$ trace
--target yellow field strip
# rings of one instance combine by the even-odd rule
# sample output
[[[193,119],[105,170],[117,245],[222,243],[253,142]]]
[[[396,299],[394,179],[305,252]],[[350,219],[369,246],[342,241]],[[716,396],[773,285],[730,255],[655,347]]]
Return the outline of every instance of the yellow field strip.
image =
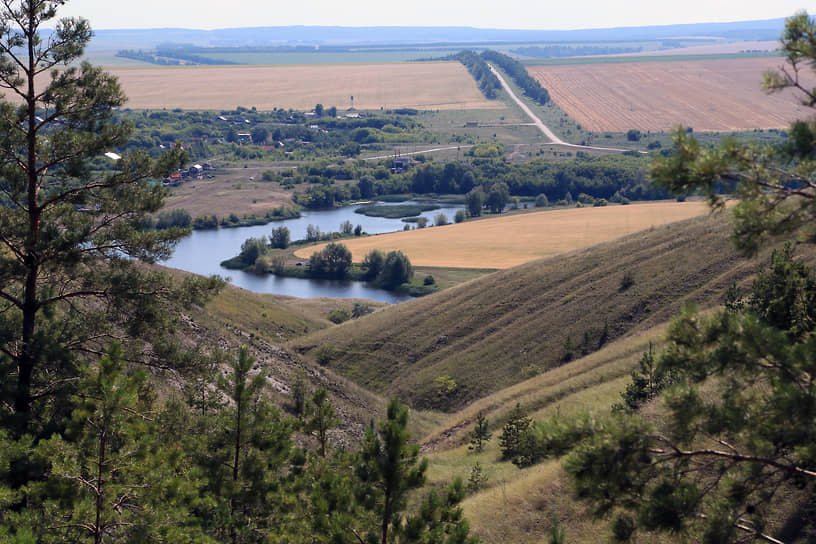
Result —
[[[238,105],[266,110],[277,108],[311,109],[318,103],[344,110],[349,107],[354,95],[353,106],[359,109],[371,109],[408,107],[427,110],[464,109],[498,109],[506,107],[501,101],[489,101],[485,99],[464,66],[457,62],[430,62],[426,63],[407,63],[344,65],[146,67],[142,68],[113,67],[109,71],[117,76],[129,99],[127,106],[133,108],[232,109]]]
[[[704,214],[708,209],[704,202],[660,202],[592,208],[577,208],[529,213],[382,235],[344,240],[344,244],[352,251],[354,262],[361,262],[367,253],[375,248],[383,251],[402,250],[415,266],[431,266],[461,268],[510,268],[536,259],[614,239],[630,233]],[[294,253],[304,260],[323,246],[310,246]]]

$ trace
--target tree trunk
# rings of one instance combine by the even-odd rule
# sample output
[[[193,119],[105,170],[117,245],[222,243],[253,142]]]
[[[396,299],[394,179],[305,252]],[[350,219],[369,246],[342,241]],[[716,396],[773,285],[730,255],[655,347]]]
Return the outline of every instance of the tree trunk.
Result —
[[[97,461],[98,465],[96,487],[96,500],[95,504],[96,514],[96,518],[94,528],[94,544],[101,544],[103,538],[102,517],[104,506],[104,495],[103,491],[104,481],[104,470],[106,450],[106,431],[102,430],[100,434],[98,457]]]
[[[35,34],[33,5],[28,15],[28,60],[26,100],[28,111],[27,128],[27,161],[25,166],[28,184],[27,191],[27,202],[29,222],[29,229],[25,247],[25,265],[28,271],[26,278],[23,306],[22,342],[18,365],[18,380],[15,398],[15,411],[19,432],[23,433],[27,430],[31,407],[31,383],[36,360],[34,341],[37,307],[37,295],[39,268],[39,261],[37,253],[40,225],[40,210],[38,206],[38,188],[36,166],[37,162],[36,139],[36,98],[34,84],[34,76],[36,68],[36,60],[33,40],[29,38]]]

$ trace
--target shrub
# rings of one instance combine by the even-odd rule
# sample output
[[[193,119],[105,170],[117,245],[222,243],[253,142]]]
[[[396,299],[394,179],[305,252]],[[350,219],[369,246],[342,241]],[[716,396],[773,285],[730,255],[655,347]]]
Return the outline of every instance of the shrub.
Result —
[[[542,193],[537,196],[535,202],[535,206],[538,207],[545,207],[549,206],[549,202],[547,197],[546,195]]]
[[[192,217],[185,209],[173,209],[175,210],[165,211],[159,213],[154,227],[158,230],[163,230],[171,228],[190,228],[192,225]]]
[[[461,223],[465,221],[467,216],[467,215],[464,209],[459,209],[456,213],[454,217],[454,222],[457,223]]]
[[[336,352],[333,346],[325,344],[318,347],[315,351],[315,359],[319,364],[324,366],[330,363],[336,356]]]
[[[423,285],[433,285],[436,283],[434,277],[431,275],[427,275],[423,280]]]
[[[624,291],[628,289],[634,285],[635,281],[633,275],[629,272],[625,272],[621,279],[619,291]]]
[[[352,318],[358,318],[373,312],[373,308],[365,304],[358,303],[354,304],[351,314]]]
[[[336,324],[342,323],[351,319],[351,315],[349,311],[345,309],[334,309],[328,314],[327,319]]]
[[[440,212],[435,217],[435,218],[434,222],[436,226],[443,226],[448,224],[449,223],[448,218],[444,213]]]

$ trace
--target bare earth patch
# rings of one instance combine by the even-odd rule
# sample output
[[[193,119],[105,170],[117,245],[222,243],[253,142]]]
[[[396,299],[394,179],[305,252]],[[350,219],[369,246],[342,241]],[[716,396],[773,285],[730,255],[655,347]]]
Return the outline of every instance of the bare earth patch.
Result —
[[[798,102],[792,92],[767,95],[761,88],[762,71],[780,67],[783,59],[769,58],[682,61],[661,61],[637,63],[548,66],[529,66],[528,72],[548,89],[557,105],[587,129],[600,132],[622,132],[632,129],[647,131],[665,131],[682,124],[697,131],[731,131],[787,127],[792,121],[809,115],[809,110]],[[808,74],[804,86],[814,86],[813,77]]]
[[[708,209],[704,202],[660,202],[618,206],[557,210],[515,215],[450,225],[347,240],[342,241],[352,252],[354,262],[360,262],[371,249],[379,249],[385,252],[399,250],[406,254],[415,266],[431,266],[461,268],[508,268],[543,257],[595,244],[652,227],[704,214]],[[313,246],[296,251],[295,256],[306,259],[322,246]]]
[[[345,109],[351,106],[351,95],[356,108],[370,109],[407,107],[426,110],[447,109],[492,109],[505,107],[500,101],[489,101],[484,98],[466,69],[458,62],[432,62],[426,63],[399,63],[368,65],[231,66],[148,67],[142,68],[115,67],[109,70],[119,79],[129,99],[127,106],[133,108],[171,108],[217,110],[242,106],[268,110],[275,108],[312,109],[316,103]]]

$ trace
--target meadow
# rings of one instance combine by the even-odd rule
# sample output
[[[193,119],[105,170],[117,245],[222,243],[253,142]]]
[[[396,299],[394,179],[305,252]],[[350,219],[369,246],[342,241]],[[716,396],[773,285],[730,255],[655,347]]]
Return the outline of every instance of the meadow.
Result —
[[[599,132],[625,132],[631,129],[655,132],[669,130],[678,125],[691,127],[696,131],[731,131],[787,127],[794,119],[806,117],[808,111],[788,91],[768,96],[760,87],[763,71],[777,68],[782,60],[774,57],[732,59],[680,61],[658,61],[641,63],[546,66],[529,66],[528,70],[551,94],[555,103],[574,120],[588,130]],[[805,86],[814,84],[811,77],[804,82]]]
[[[503,102],[485,100],[464,67],[458,62],[408,63],[349,65],[244,66],[201,66],[126,68],[115,67],[110,71],[118,77],[125,92],[130,98],[127,106],[134,109],[179,108],[190,110],[212,110],[233,109],[238,105],[265,110],[277,108],[310,110],[318,103],[344,110],[353,104],[355,108],[374,110],[405,107],[428,110],[504,108]]]
[[[704,202],[681,202],[668,201],[620,206],[564,209],[488,218],[482,220],[348,240],[344,242],[351,251],[355,262],[361,262],[367,253],[376,248],[385,252],[399,250],[406,254],[414,265],[460,268],[509,268],[543,257],[595,244],[648,228],[704,214],[708,210]],[[320,246],[312,246],[295,252],[298,257],[306,259]]]

